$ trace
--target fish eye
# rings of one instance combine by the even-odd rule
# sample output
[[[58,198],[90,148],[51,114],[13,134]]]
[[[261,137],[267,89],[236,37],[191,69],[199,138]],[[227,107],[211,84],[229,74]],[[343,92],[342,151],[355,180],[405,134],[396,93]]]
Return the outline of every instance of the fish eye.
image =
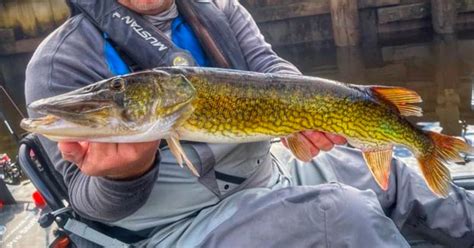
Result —
[[[121,92],[119,91],[123,91],[125,87],[125,80],[122,78],[117,78],[112,80],[109,86],[111,90]]]

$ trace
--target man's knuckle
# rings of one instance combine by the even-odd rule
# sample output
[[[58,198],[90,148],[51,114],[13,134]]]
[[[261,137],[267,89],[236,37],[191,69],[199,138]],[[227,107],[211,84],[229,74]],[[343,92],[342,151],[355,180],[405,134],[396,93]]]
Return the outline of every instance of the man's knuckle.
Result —
[[[81,167],[80,167],[83,174],[85,174],[89,176],[95,176],[96,171],[94,169],[90,169],[92,168],[88,166],[83,166]]]
[[[140,152],[139,152],[135,150],[131,151],[128,154],[128,158],[127,160],[131,161],[135,161],[140,159],[141,155]]]
[[[320,148],[321,150],[328,151],[332,149],[334,145],[334,144],[326,140],[327,141],[323,141],[320,146]]]
[[[314,157],[318,155],[320,151],[319,149],[315,149],[312,153],[313,158]]]

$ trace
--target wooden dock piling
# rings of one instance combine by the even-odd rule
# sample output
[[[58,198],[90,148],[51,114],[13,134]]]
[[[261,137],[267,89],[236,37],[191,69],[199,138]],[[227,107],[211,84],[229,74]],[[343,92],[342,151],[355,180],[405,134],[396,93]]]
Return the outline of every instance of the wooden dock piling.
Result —
[[[350,0],[330,0],[330,8],[332,24],[332,28],[334,37],[335,44],[340,47],[351,46],[355,46],[359,44],[360,38],[359,22],[358,1]]]
[[[439,34],[450,34],[455,32],[456,18],[457,13],[456,6],[456,2],[449,0],[431,0],[431,11],[432,23],[434,31]]]

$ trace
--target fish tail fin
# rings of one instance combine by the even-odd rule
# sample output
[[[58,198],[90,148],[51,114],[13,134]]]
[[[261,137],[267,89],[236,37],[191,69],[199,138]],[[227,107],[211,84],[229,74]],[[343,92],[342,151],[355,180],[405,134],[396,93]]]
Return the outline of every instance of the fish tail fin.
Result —
[[[401,115],[406,116],[422,116],[422,109],[417,106],[411,104],[415,103],[423,102],[421,98],[415,91],[400,87],[378,86],[370,86],[369,88],[372,96],[384,103],[396,109]]]
[[[449,170],[445,165],[447,161],[457,160],[461,158],[459,152],[469,152],[470,148],[468,144],[457,138],[433,132],[429,131],[426,132],[432,141],[432,146],[428,148],[426,152],[417,157],[420,164],[421,170],[430,189],[436,194],[444,197],[448,195],[449,191],[449,183],[451,179]]]

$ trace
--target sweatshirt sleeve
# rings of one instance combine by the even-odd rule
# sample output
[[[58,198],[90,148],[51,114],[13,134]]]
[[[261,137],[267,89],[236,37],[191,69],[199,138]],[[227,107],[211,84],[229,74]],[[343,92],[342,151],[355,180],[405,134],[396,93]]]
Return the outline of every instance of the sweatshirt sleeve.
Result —
[[[25,94],[27,104],[39,99],[67,92],[108,77],[112,76],[103,57],[104,42],[99,32],[85,19],[80,15],[71,19],[48,37],[38,48],[29,63],[26,71]],[[63,160],[57,147],[57,143],[51,141],[43,137],[39,137],[57,171],[61,174],[68,189],[70,204],[77,213],[89,219],[105,222],[113,222],[121,219],[131,214],[141,207],[147,199],[155,182],[158,170],[157,161],[152,169],[140,178],[127,181],[115,181],[100,177],[94,177],[83,174],[76,165]],[[29,117],[39,117],[36,113],[29,112]]]
[[[237,39],[240,44],[241,49],[251,71],[267,73],[276,73],[301,74],[301,72],[292,64],[281,58],[272,50],[271,45],[266,42],[257,25],[247,10],[236,0],[218,0],[215,2],[219,9],[223,10],[229,21],[231,28],[235,33]]]

